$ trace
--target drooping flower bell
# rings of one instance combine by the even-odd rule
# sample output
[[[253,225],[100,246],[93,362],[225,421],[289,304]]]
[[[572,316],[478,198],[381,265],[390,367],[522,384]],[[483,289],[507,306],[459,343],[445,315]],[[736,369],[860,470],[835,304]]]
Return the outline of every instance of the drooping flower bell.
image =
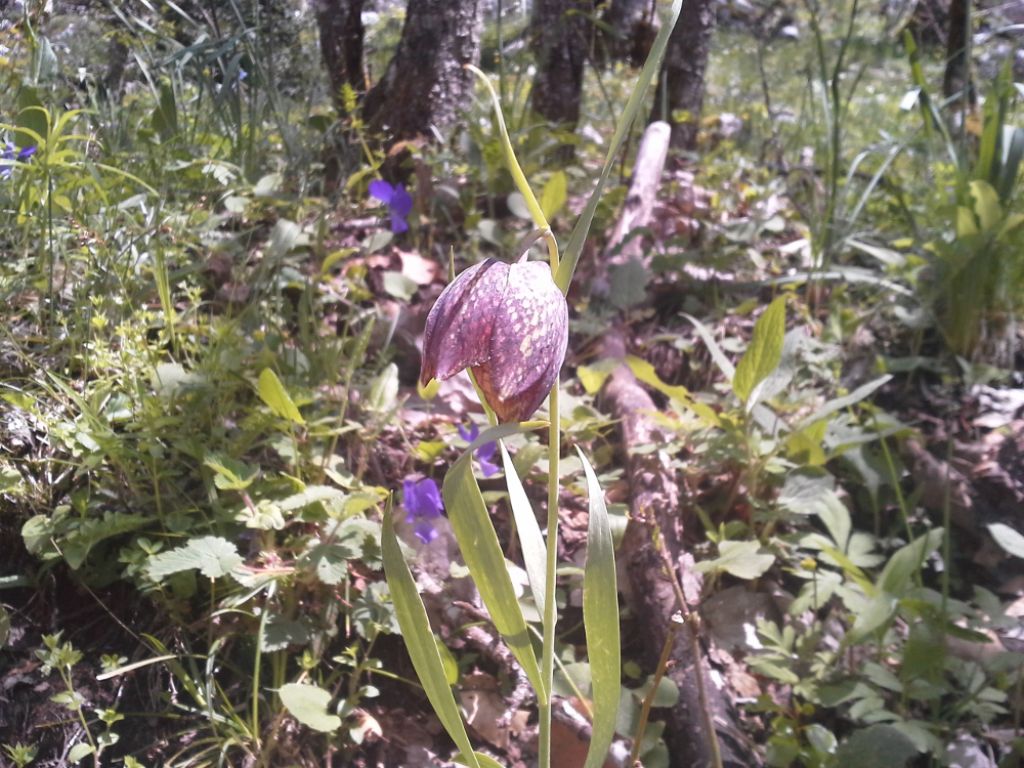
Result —
[[[488,404],[501,422],[525,421],[536,411],[556,381],[565,356],[568,338],[568,308],[564,297],[553,281],[549,267],[544,262],[522,262],[510,264],[490,258],[463,272],[445,288],[427,317],[420,380],[424,386],[432,379],[444,380],[469,367]]]

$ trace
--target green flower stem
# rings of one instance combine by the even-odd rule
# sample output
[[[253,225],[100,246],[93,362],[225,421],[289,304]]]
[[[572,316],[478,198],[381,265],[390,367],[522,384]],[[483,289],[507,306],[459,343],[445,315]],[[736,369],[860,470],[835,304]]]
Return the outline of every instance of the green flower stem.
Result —
[[[548,457],[548,502],[546,536],[547,556],[546,566],[544,615],[542,619],[543,635],[541,665],[541,675],[547,685],[548,692],[553,690],[554,650],[556,615],[556,604],[555,593],[558,546],[558,510],[560,443],[559,390],[557,380],[549,395],[549,409],[550,415]],[[551,711],[550,696],[539,708],[539,742],[538,759],[540,768],[550,768]]]
[[[558,546],[558,512],[560,448],[559,387],[557,379],[549,395],[548,506],[546,533],[547,550],[544,613],[542,620],[543,635],[541,665],[541,676],[549,693],[546,698],[539,693],[539,729],[538,764],[540,768],[550,768],[551,734],[551,694],[553,682],[556,611],[555,592]],[[484,85],[490,95],[508,167],[517,188],[523,197],[534,224],[547,243],[550,265],[553,277],[558,273],[560,262],[558,245],[547,220],[517,160],[505,123],[499,99],[488,77],[479,69],[471,65],[465,65]],[[568,283],[560,289],[565,293],[568,287]]]

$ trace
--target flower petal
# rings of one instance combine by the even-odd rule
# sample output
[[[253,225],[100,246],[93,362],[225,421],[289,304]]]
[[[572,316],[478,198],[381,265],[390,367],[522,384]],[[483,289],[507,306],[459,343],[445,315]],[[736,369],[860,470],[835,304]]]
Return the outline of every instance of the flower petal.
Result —
[[[553,282],[549,267],[543,262],[528,262],[511,265],[506,293],[493,321],[489,360],[473,369],[479,386],[501,422],[524,421],[536,411],[557,379],[565,356],[568,338],[568,308],[563,295]]]
[[[370,182],[368,190],[371,196],[386,204],[390,204],[394,195],[395,189],[391,184],[383,180],[375,180]]]
[[[413,200],[402,184],[399,184],[394,187],[389,203],[393,215],[396,214],[405,219],[412,210]]]
[[[477,366],[485,362],[491,354],[491,335],[497,313],[504,299],[510,268],[508,264],[492,259],[487,259],[463,272],[446,287],[428,314],[424,335],[420,382],[425,386],[433,377],[443,380],[468,367]]]

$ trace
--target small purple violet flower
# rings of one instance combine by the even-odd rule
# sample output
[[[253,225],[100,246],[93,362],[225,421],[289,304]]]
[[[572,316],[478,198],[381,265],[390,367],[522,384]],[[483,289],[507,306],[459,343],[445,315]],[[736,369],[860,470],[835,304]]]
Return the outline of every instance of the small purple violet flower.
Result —
[[[434,540],[439,535],[432,521],[440,517],[444,509],[442,498],[436,481],[431,478],[425,478],[415,479],[410,477],[403,480],[403,505],[406,511],[406,522],[414,526],[414,533],[423,543],[428,544]]]
[[[475,452],[475,456],[478,461],[481,470],[484,477],[490,477],[497,473],[500,469],[497,464],[493,461],[497,447],[496,442],[489,442],[479,447]],[[460,436],[468,443],[472,443],[479,435],[479,429],[477,425],[471,423],[468,429],[458,424],[458,431]]]
[[[412,209],[413,200],[402,184],[393,185],[383,180],[375,180],[370,183],[369,188],[370,195],[385,204],[390,212],[392,232],[396,234],[406,232],[409,228],[407,218]]]
[[[3,149],[0,153],[0,179],[7,180],[12,176],[14,168],[12,162],[26,162],[36,153],[36,146],[26,147],[19,150],[12,142],[6,141]]]

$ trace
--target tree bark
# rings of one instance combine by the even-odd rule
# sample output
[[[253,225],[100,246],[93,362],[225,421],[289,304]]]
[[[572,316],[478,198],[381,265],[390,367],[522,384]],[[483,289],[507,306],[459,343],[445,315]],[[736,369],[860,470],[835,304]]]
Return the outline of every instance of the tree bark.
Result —
[[[606,28],[602,38],[609,57],[613,60],[628,61],[633,67],[641,67],[646,59],[661,22],[654,10],[654,4],[649,0],[612,0],[601,18]]]
[[[580,115],[584,66],[589,46],[591,29],[592,0],[535,0],[531,25],[532,48],[537,67],[531,98],[534,111],[545,120],[564,131],[574,131]],[[559,153],[562,160],[572,159],[572,147],[568,146]]]
[[[409,139],[443,130],[452,124],[462,103],[470,92],[471,75],[463,66],[475,62],[479,53],[480,38],[478,0],[409,0],[406,18],[398,48],[383,77],[367,94],[364,105],[364,117],[372,128],[386,132],[393,141]]]
[[[675,149],[693,149],[696,143],[705,87],[705,74],[715,18],[712,0],[686,0],[677,23],[671,34],[660,73],[655,115],[672,125],[671,147]]]
[[[975,98],[968,67],[970,24],[970,0],[952,0],[949,9],[948,35],[946,49],[946,63],[943,82],[943,93],[947,98],[958,96],[960,101],[966,104],[974,104]]]
[[[314,7],[319,30],[321,53],[330,83],[331,96],[339,114],[347,114],[349,105],[343,95],[344,87],[348,86],[360,97],[366,89],[363,67],[363,56],[364,28],[361,17],[365,0],[316,0]]]

